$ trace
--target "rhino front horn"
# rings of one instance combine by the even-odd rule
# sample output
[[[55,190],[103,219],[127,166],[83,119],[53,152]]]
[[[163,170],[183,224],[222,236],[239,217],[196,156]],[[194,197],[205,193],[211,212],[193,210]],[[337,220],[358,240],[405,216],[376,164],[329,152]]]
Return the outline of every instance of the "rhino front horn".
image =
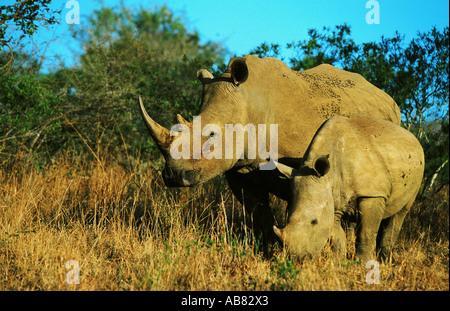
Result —
[[[152,138],[155,142],[160,150],[165,156],[169,154],[170,147],[173,137],[170,136],[170,131],[162,126],[156,122],[150,117],[146,111],[141,98],[139,95],[139,99],[140,109],[141,115],[149,131]]]

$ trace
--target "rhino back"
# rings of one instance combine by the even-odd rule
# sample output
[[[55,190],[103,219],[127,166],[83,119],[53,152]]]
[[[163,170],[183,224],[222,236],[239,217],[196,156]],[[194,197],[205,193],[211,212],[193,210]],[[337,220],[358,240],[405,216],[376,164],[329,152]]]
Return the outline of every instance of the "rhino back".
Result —
[[[366,184],[372,185],[378,181],[374,176],[384,176],[384,180],[389,186],[389,190],[386,194],[386,208],[385,217],[388,217],[397,212],[409,202],[415,198],[420,188],[423,176],[425,160],[422,147],[414,135],[405,129],[384,120],[377,119],[367,115],[348,119],[356,130],[360,131],[361,135],[367,137],[367,150],[376,153],[384,168],[381,172],[375,171],[368,171],[365,180]],[[360,154],[368,152],[360,148]],[[366,165],[370,167],[370,162]]]
[[[248,114],[252,116],[258,116],[264,112],[266,123],[278,124],[278,146],[279,158],[286,157],[301,158],[315,133],[323,122],[337,115],[348,116],[362,112],[366,112],[397,124],[401,123],[399,109],[394,100],[384,92],[371,84],[361,76],[357,74],[338,69],[330,65],[323,65],[304,71],[293,71],[282,62],[273,58],[267,58],[261,59],[255,56],[245,56],[249,71],[249,79],[245,84],[249,96],[254,102],[249,106],[255,109]]]
[[[314,68],[298,73],[309,85],[309,93],[317,99],[323,101],[318,105],[318,109],[325,111],[327,107],[331,107],[331,115],[329,112],[326,118],[330,118],[335,115],[349,116],[362,112],[368,112],[372,115],[399,125],[401,120],[400,110],[394,100],[385,92],[371,84],[359,74],[339,69],[329,64],[323,64]]]

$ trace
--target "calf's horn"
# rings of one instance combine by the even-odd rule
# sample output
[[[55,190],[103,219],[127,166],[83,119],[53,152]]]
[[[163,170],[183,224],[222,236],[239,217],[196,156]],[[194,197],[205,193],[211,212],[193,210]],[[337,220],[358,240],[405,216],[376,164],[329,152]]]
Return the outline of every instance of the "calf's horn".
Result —
[[[274,232],[279,238],[279,239],[283,241],[283,229],[280,229],[274,225],[273,228]]]

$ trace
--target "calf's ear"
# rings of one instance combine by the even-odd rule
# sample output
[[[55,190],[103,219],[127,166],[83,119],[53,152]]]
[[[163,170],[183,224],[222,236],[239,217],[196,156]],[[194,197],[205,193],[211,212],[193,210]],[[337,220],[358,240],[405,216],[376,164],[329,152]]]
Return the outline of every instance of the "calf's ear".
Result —
[[[317,157],[314,161],[313,167],[319,177],[321,177],[327,174],[330,169],[329,155],[324,155],[326,156],[321,156]]]

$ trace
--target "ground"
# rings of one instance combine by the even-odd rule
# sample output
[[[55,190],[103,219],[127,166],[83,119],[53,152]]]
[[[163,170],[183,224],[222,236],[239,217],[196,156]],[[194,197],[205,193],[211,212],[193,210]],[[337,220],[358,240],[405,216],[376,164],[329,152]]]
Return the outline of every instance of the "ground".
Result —
[[[222,177],[194,188],[166,189],[159,172],[150,165],[144,165],[139,161],[122,164],[111,162],[86,162],[67,154],[47,166],[37,168],[24,157],[18,156],[14,163],[0,167],[0,290],[254,290],[428,290],[449,291],[449,218],[448,187],[429,197],[416,202],[406,219],[394,252],[394,262],[367,267],[356,260],[350,234],[347,260],[336,262],[327,248],[318,258],[300,264],[292,262],[281,249],[270,259],[264,258],[251,236],[250,229],[242,225],[243,207],[236,201]]]

